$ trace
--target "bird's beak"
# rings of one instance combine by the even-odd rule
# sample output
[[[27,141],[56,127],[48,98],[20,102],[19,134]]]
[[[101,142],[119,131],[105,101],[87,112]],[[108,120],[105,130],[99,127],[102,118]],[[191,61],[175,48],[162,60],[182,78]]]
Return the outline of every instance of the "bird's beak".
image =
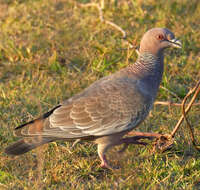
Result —
[[[173,47],[180,48],[182,47],[182,45],[180,41],[175,38],[171,40],[169,40],[169,41]]]

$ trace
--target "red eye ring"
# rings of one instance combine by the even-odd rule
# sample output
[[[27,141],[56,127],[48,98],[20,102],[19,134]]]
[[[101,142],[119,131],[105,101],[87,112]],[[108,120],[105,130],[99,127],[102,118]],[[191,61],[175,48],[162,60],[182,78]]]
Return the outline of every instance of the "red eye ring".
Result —
[[[157,37],[157,39],[162,40],[164,39],[164,36],[161,34],[160,33]]]

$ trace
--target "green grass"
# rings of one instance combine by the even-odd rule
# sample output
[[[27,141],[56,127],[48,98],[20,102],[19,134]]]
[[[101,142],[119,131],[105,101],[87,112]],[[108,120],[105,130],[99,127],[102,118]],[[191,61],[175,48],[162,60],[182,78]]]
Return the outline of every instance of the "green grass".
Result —
[[[60,189],[124,189],[165,190],[200,189],[200,154],[192,147],[185,122],[175,137],[175,144],[171,151],[164,153],[151,153],[152,146],[145,147],[130,146],[121,157],[116,153],[116,149],[112,150],[108,155],[113,165],[120,165],[121,169],[114,171],[99,169],[100,162],[96,150],[96,146],[90,143],[79,144],[71,150],[71,143],[58,142],[47,145],[19,157],[9,157],[3,153],[4,148],[16,139],[11,132],[15,127],[38,116],[51,108],[59,102],[79,92],[93,82],[134,62],[138,56],[134,50],[124,50],[126,46],[121,39],[121,33],[110,26],[100,22],[97,10],[93,8],[76,6],[77,2],[87,3],[85,1],[59,0],[55,1],[35,0],[1,0],[0,5],[0,117],[0,189]],[[104,15],[105,19],[115,22],[127,32],[129,40],[138,46],[143,33],[150,28],[157,27],[166,27],[173,31],[183,43],[182,50],[171,49],[166,52],[165,63],[165,71],[162,84],[165,89],[160,89],[157,100],[179,102],[200,77],[200,22],[199,18],[200,4],[198,0],[185,0],[161,1],[149,0],[145,1],[137,0],[116,0],[105,3]],[[170,133],[181,114],[181,108],[156,105],[150,115],[138,130]],[[194,129],[196,138],[200,141],[200,124],[199,120],[200,110],[198,106],[194,106],[190,112],[189,119]]]

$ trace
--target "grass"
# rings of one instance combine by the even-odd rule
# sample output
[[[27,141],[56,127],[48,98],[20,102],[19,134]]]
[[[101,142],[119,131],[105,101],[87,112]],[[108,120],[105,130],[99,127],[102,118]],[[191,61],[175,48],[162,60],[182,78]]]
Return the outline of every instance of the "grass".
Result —
[[[46,1],[42,0],[1,0],[0,5],[0,127],[0,189],[79,189],[136,189],[155,190],[200,189],[200,155],[191,145],[185,122],[177,134],[174,147],[169,151],[162,154],[158,153],[151,153],[152,146],[144,147],[130,146],[123,156],[119,156],[115,149],[108,155],[113,165],[121,165],[120,169],[116,171],[103,170],[98,167],[100,162],[96,152],[96,146],[90,143],[79,144],[71,150],[71,143],[58,142],[46,145],[22,156],[16,157],[9,157],[3,153],[4,148],[16,139],[12,133],[13,129],[24,122],[32,119],[47,111],[59,102],[82,90],[94,81],[134,62],[138,56],[134,50],[124,50],[126,46],[121,39],[121,34],[110,26],[100,22],[97,10],[93,8],[76,6],[77,1],[67,0]],[[182,50],[167,50],[165,60],[165,71],[162,83],[163,88],[159,92],[157,100],[179,102],[200,77],[200,31],[200,24],[199,19],[200,5],[198,0],[165,1],[116,0],[105,3],[104,15],[105,19],[115,22],[125,30],[133,43],[139,45],[141,37],[146,30],[153,27],[167,27],[179,37],[183,44]],[[170,133],[181,114],[181,108],[156,105],[150,115],[138,130]],[[194,127],[196,138],[200,140],[199,107],[193,107],[189,114],[190,121]],[[79,0],[78,3],[87,3],[88,1]]]

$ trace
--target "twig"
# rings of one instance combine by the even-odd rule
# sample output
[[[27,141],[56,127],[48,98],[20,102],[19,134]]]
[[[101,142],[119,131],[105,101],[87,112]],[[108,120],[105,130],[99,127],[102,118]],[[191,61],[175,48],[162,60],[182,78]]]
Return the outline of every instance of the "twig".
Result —
[[[199,80],[195,87],[191,90],[188,93],[185,97],[182,103],[183,106],[185,106],[185,102],[190,95],[195,92],[195,94],[193,96],[186,109],[182,108],[184,109],[184,112],[180,118],[171,134],[172,138],[176,135],[175,134],[179,128],[182,122],[186,115],[189,111],[191,108],[191,107],[195,100],[200,90],[199,86],[200,84],[200,80]]]
[[[101,8],[99,4],[95,3],[91,3],[83,4],[79,3],[81,4],[78,4],[79,6],[84,7],[96,7],[98,9],[99,13],[99,17],[102,23],[104,21],[102,8]]]
[[[121,32],[124,39],[126,38],[127,34],[126,33],[121,27],[110,21],[105,20],[105,23],[111,25],[112,26]]]
[[[95,3],[79,4],[77,5],[80,5],[82,7],[95,7],[97,8],[99,13],[99,17],[100,21],[106,24],[110,25],[122,33],[122,37],[125,39],[127,35],[126,34],[126,33],[121,27],[114,23],[110,21],[104,19],[103,15],[103,11],[102,8],[104,8],[104,4],[105,3],[101,2],[101,7],[99,4]]]
[[[155,104],[153,105],[158,105],[171,106],[182,106],[182,103],[176,103],[168,101],[164,102],[165,101],[157,101],[153,103]],[[193,106],[200,106],[200,102],[196,102],[198,103],[194,103]],[[187,105],[189,104],[184,104]]]
[[[182,110],[184,118],[190,131],[190,134],[192,142],[194,146],[199,152],[200,149],[196,146],[198,146],[196,143],[193,131],[191,126],[186,116],[185,109],[185,104],[189,96],[194,92],[196,93],[193,95],[191,102],[193,102],[192,100],[195,100],[197,96],[200,91],[200,86],[199,88],[200,83],[200,79],[199,81],[193,90],[190,91],[185,97],[182,104]],[[192,107],[192,104],[191,105]]]

